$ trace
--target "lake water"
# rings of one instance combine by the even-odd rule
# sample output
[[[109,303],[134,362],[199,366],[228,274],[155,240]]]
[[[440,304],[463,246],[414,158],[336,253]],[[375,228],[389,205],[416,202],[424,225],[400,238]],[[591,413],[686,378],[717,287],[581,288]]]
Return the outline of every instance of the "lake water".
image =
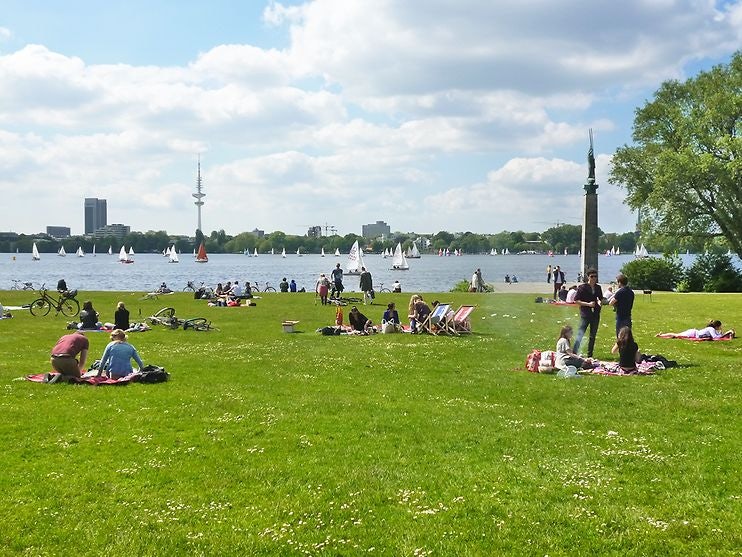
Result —
[[[43,253],[41,261],[33,261],[29,253],[0,254],[0,290],[10,289],[13,279],[33,282],[37,287],[43,283],[54,290],[59,279],[64,277],[70,289],[144,292],[156,289],[163,281],[174,290],[181,290],[189,280],[214,285],[234,280],[256,282],[263,286],[267,281],[276,288],[283,277],[295,280],[299,286],[312,292],[320,272],[329,274],[338,262],[345,268],[347,256],[289,255],[284,259],[279,255],[261,255],[255,257],[233,254],[210,254],[208,263],[196,263],[191,255],[182,254],[180,263],[168,263],[167,258],[157,254],[135,255],[135,264],[120,264],[117,254],[77,257],[71,254],[64,257]],[[396,278],[402,283],[403,292],[448,292],[459,280],[469,280],[476,269],[480,268],[486,283],[502,282],[505,274],[516,275],[521,282],[545,282],[547,265],[560,265],[565,272],[567,284],[576,282],[581,259],[576,255],[549,257],[545,255],[470,255],[441,257],[429,255],[409,260],[410,269],[406,271],[391,271],[391,258],[364,254],[364,262],[373,276],[375,288],[379,290],[381,282],[389,288]],[[625,263],[633,259],[632,255],[599,256],[599,276],[606,282],[611,281]],[[344,282],[348,290],[358,290],[358,276],[346,276]],[[681,259],[686,266],[692,263],[695,255],[682,255]]]

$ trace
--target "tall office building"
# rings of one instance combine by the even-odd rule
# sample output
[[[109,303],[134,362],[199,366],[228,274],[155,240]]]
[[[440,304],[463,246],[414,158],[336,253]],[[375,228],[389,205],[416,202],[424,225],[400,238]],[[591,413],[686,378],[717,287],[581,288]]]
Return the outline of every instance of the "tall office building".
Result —
[[[391,233],[389,225],[383,221],[377,221],[373,224],[368,224],[362,225],[362,235],[364,238],[371,239],[377,238],[383,236],[388,237]]]
[[[105,199],[91,198],[85,198],[84,204],[85,220],[85,234],[92,234],[98,229],[107,226],[107,202]]]

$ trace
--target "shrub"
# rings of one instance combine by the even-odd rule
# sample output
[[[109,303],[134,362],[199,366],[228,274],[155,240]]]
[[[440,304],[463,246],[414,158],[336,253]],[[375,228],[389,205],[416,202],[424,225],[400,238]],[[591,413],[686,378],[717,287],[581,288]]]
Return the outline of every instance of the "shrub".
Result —
[[[622,267],[621,272],[627,276],[631,287],[637,289],[662,290],[668,291],[673,290],[678,283],[684,278],[683,265],[677,257],[666,257],[660,258],[653,257],[633,260],[629,262]]]
[[[706,253],[697,257],[693,264],[686,273],[688,290],[693,291],[718,292],[742,292],[742,275],[739,270],[735,268],[729,256],[725,254]]]

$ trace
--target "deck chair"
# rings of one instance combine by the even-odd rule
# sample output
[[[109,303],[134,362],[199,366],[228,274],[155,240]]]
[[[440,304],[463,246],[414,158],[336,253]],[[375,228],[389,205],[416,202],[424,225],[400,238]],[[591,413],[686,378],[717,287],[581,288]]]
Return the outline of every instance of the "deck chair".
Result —
[[[470,334],[472,331],[471,326],[470,315],[477,306],[463,305],[455,312],[453,317],[450,321],[450,331],[454,334]]]
[[[446,324],[447,317],[451,310],[450,304],[438,304],[435,308],[420,325],[421,330],[425,331],[431,334],[438,335],[442,333],[449,334],[448,328]]]

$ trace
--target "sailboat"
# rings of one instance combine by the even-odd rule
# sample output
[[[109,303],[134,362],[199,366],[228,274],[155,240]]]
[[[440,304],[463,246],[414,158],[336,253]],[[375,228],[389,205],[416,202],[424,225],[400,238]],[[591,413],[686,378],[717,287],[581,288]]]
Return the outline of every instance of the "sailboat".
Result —
[[[346,269],[346,274],[355,275],[359,275],[361,272],[361,267],[363,267],[362,252],[359,247],[358,241],[355,241],[349,252],[348,257],[348,261]]]
[[[401,243],[398,243],[395,249],[393,257],[392,265],[391,270],[409,270],[409,265],[407,261],[406,257],[401,247]]]
[[[125,246],[122,245],[121,249],[119,253],[119,261],[122,263],[133,263],[134,261],[129,256],[126,251]]]
[[[272,255],[276,254],[274,252],[274,248],[271,248],[271,255]]]
[[[96,257],[96,246],[97,245],[93,244],[92,253],[93,257]]]
[[[297,256],[301,257],[302,255],[301,251],[300,253],[300,248],[297,248],[296,255],[297,253]]]
[[[64,248],[64,246],[61,246],[58,252],[58,256],[66,257],[66,252]]]
[[[81,247],[82,246],[79,246],[76,251],[76,256],[79,257],[84,257],[84,253]]]
[[[325,257],[325,254],[323,246],[321,249],[321,257]]]
[[[410,254],[407,257],[414,259],[422,258],[420,253],[415,242],[414,241],[410,250]]]
[[[286,255],[285,246],[282,250],[281,256],[282,258],[286,258]]]
[[[135,254],[134,249],[133,251],[133,246],[130,246],[128,253],[129,257],[129,259],[132,259]]]
[[[108,254],[111,255],[113,254],[112,248],[113,247],[109,245],[109,247]]]
[[[169,251],[169,258],[168,262],[171,263],[179,263],[179,258],[174,246]]]
[[[493,256],[497,255],[497,252],[495,248],[492,248],[490,252],[490,255]]]
[[[208,258],[206,253],[205,246],[203,242],[201,242],[200,247],[199,245],[197,256],[195,260],[195,262],[200,263],[204,263],[208,262]]]
[[[256,248],[255,246],[254,251],[253,257],[258,257],[259,254],[258,253],[257,246]]]
[[[39,261],[40,259],[39,251],[38,251],[36,243],[34,241],[32,248],[32,259],[35,261]]]
[[[336,257],[340,257],[340,252],[339,248],[336,248],[334,255]]]
[[[564,250],[564,254],[565,256],[568,255],[568,251],[566,247]]]

